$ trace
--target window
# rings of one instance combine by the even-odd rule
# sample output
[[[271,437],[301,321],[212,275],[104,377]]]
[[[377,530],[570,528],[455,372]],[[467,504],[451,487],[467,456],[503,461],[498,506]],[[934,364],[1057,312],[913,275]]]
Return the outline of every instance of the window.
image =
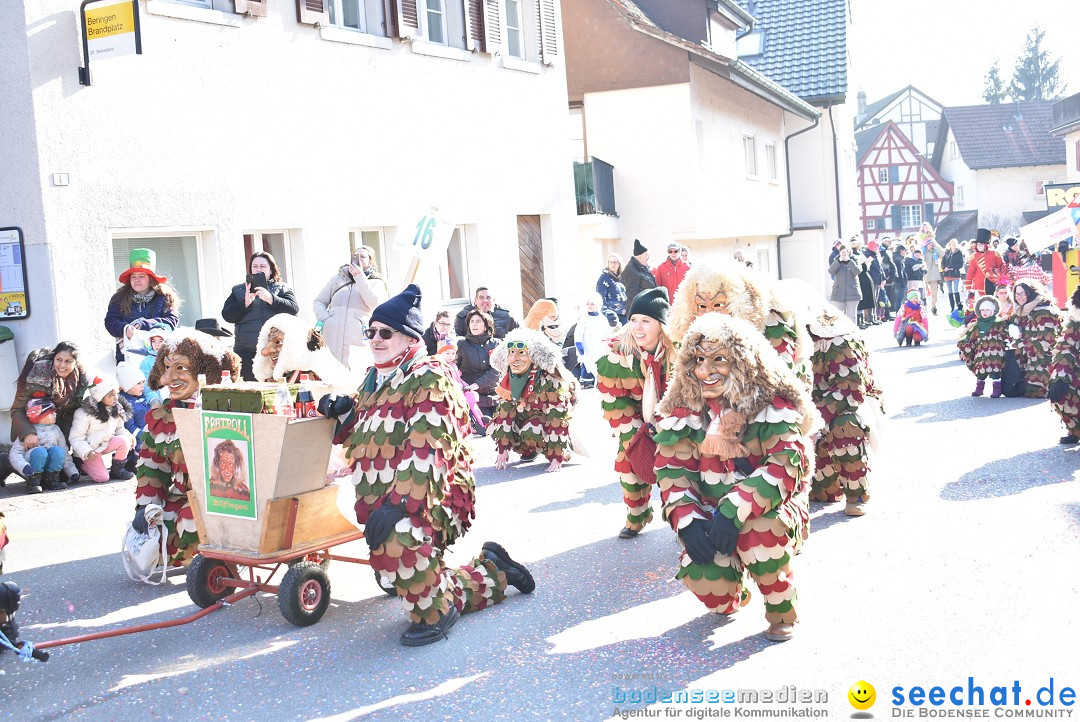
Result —
[[[765,35],[764,31],[754,31],[737,38],[736,45],[737,57],[747,57],[763,55],[765,42]]]
[[[349,249],[350,257],[361,246],[367,246],[375,250],[374,263],[385,279],[388,275],[384,259],[383,229],[378,228],[350,230],[349,234]]]
[[[274,258],[277,264],[279,272],[283,280],[289,283],[290,251],[287,231],[263,231],[244,234],[244,261],[246,265],[252,254],[256,252],[263,251],[270,253]],[[245,274],[249,271],[245,270]]]
[[[869,230],[874,230],[876,227],[876,219],[870,218],[866,220],[866,228]]]
[[[335,26],[383,36],[385,35],[385,27],[384,4],[378,0],[329,0],[330,22]]]
[[[889,183],[889,177],[888,168],[878,168],[878,183]]]
[[[444,279],[442,293],[443,301],[460,300],[468,300],[471,296],[469,289],[467,266],[467,259],[465,237],[465,230],[463,226],[456,226],[447,248],[447,258],[446,273],[441,275]]]
[[[181,325],[193,326],[196,319],[203,318],[199,258],[200,237],[196,235],[179,236],[141,237],[118,237],[113,239],[114,278],[129,267],[129,251],[135,248],[148,248],[156,253],[156,272],[167,277],[170,285],[175,289],[182,300],[180,319]]]
[[[755,137],[743,135],[743,139],[745,163],[746,167],[746,172],[749,177],[757,177],[756,144]]]
[[[765,152],[766,168],[768,175],[769,181],[776,181],[778,178],[776,152],[776,148],[775,144],[770,143],[765,145]]]
[[[1045,195],[1045,187],[1046,181],[1040,180],[1035,182],[1035,196],[1040,197]]]
[[[447,43],[447,38],[443,0],[423,0],[425,10],[424,14],[425,20],[425,34],[426,38],[429,42],[446,45]]]
[[[901,206],[901,227],[913,227],[921,225],[922,221],[922,207],[919,205]]]
[[[507,52],[512,58],[525,59],[523,31],[522,24],[522,15],[521,0],[505,0],[505,21]]]
[[[955,159],[959,157],[957,145],[955,141],[950,142],[950,158]]]
[[[963,203],[964,199],[963,186],[961,185],[956,185],[954,188],[954,200],[958,203]]]
[[[756,252],[757,260],[755,266],[757,271],[768,274],[770,271],[770,255],[768,249],[761,249]]]

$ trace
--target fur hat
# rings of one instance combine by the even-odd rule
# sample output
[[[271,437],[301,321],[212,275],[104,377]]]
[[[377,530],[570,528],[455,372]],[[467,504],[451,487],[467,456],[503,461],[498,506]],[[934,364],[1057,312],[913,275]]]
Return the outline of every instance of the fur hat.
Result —
[[[519,327],[509,333],[493,351],[491,355],[491,365],[501,373],[505,373],[508,365],[508,351],[507,344],[513,342],[525,342],[532,363],[547,372],[552,373],[562,368],[562,359],[561,350],[557,347],[543,334],[532,330]]]
[[[639,239],[635,239],[634,244],[634,249],[632,255],[637,256],[647,253],[647,248],[643,245]]]
[[[49,398],[31,398],[26,405],[26,412],[27,418],[31,424],[36,424],[41,423],[41,419],[51,413],[55,414],[56,410],[55,404]]]
[[[352,387],[354,391],[357,384],[350,371],[333,356],[313,327],[312,322],[287,313],[281,313],[267,319],[260,331],[251,370],[258,381],[268,381],[282,379],[295,371],[310,371],[315,373],[322,381],[335,387]],[[282,332],[284,336],[276,364],[270,357],[261,353],[268,343],[273,329]]]
[[[526,328],[539,331],[541,325],[546,318],[558,314],[558,309],[555,303],[551,299],[541,298],[534,302],[528,312],[522,325]]]
[[[375,309],[372,314],[369,323],[379,322],[417,340],[422,340],[425,327],[420,307],[422,295],[420,288],[415,284],[409,284],[402,292],[390,298]]]
[[[670,415],[679,408],[700,414],[705,406],[700,383],[694,374],[698,344],[704,340],[714,341],[724,348],[731,360],[731,372],[726,383],[725,398],[730,406],[750,421],[768,406],[774,397],[779,396],[794,403],[800,416],[799,427],[803,434],[809,435],[824,425],[804,385],[787,366],[760,332],[746,321],[717,313],[710,313],[695,320],[685,336],[673,369],[669,386],[658,408],[661,414]]]
[[[180,327],[173,331],[166,337],[148,377],[148,384],[152,390],[162,389],[161,376],[164,372],[164,362],[170,354],[178,353],[187,356],[192,363],[191,373],[197,378],[199,374],[205,374],[208,385],[220,383],[222,370],[227,368],[234,379],[240,379],[240,358],[220,340],[190,327]]]
[[[764,331],[766,320],[766,291],[757,282],[757,276],[750,276],[746,267],[732,260],[722,260],[709,263],[697,263],[689,270],[678,288],[672,301],[668,324],[670,336],[675,341],[681,340],[696,317],[697,296],[700,292],[703,296],[710,297],[722,291],[727,295],[728,314],[747,321],[760,331]]]
[[[995,316],[1000,312],[1001,308],[1000,302],[993,295],[982,295],[975,300],[974,307],[976,314],[978,317],[980,306],[984,303],[992,303],[994,314]]]
[[[110,392],[119,390],[118,382],[114,377],[106,375],[98,375],[91,378],[87,391],[90,396],[95,402],[100,403]]]
[[[138,367],[129,363],[122,362],[116,365],[116,376],[120,390],[127,392],[139,383],[146,381],[146,378]]]

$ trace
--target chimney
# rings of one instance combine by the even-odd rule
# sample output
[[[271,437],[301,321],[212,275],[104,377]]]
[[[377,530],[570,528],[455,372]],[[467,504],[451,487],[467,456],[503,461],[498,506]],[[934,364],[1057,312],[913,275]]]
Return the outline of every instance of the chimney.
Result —
[[[857,96],[857,116],[860,120],[866,115],[866,94],[864,90],[860,90]]]

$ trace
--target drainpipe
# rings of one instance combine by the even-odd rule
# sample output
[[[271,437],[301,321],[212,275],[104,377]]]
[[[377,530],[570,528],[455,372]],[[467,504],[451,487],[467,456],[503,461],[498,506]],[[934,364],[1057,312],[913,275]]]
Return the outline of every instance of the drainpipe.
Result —
[[[789,216],[789,230],[787,233],[777,236],[776,243],[776,251],[778,279],[783,279],[780,248],[782,239],[791,237],[794,233],[793,224],[793,209],[791,184],[789,142],[793,138],[801,134],[812,130],[818,126],[820,117],[815,118],[813,124],[803,129],[789,135],[785,137],[784,143],[785,151],[785,167],[787,186],[787,197]]]
[[[834,158],[834,178],[836,201],[837,223],[838,230],[836,236],[843,239],[841,209],[841,204],[838,169],[838,141],[832,114],[832,104],[828,104],[827,108],[830,120],[830,125],[832,130],[832,134]]]

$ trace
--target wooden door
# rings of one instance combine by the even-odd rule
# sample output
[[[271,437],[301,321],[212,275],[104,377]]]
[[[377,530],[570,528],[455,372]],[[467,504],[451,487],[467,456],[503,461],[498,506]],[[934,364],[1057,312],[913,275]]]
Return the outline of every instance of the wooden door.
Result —
[[[536,300],[545,296],[543,252],[540,223],[540,216],[518,216],[517,219],[523,314],[527,314],[528,310]]]

